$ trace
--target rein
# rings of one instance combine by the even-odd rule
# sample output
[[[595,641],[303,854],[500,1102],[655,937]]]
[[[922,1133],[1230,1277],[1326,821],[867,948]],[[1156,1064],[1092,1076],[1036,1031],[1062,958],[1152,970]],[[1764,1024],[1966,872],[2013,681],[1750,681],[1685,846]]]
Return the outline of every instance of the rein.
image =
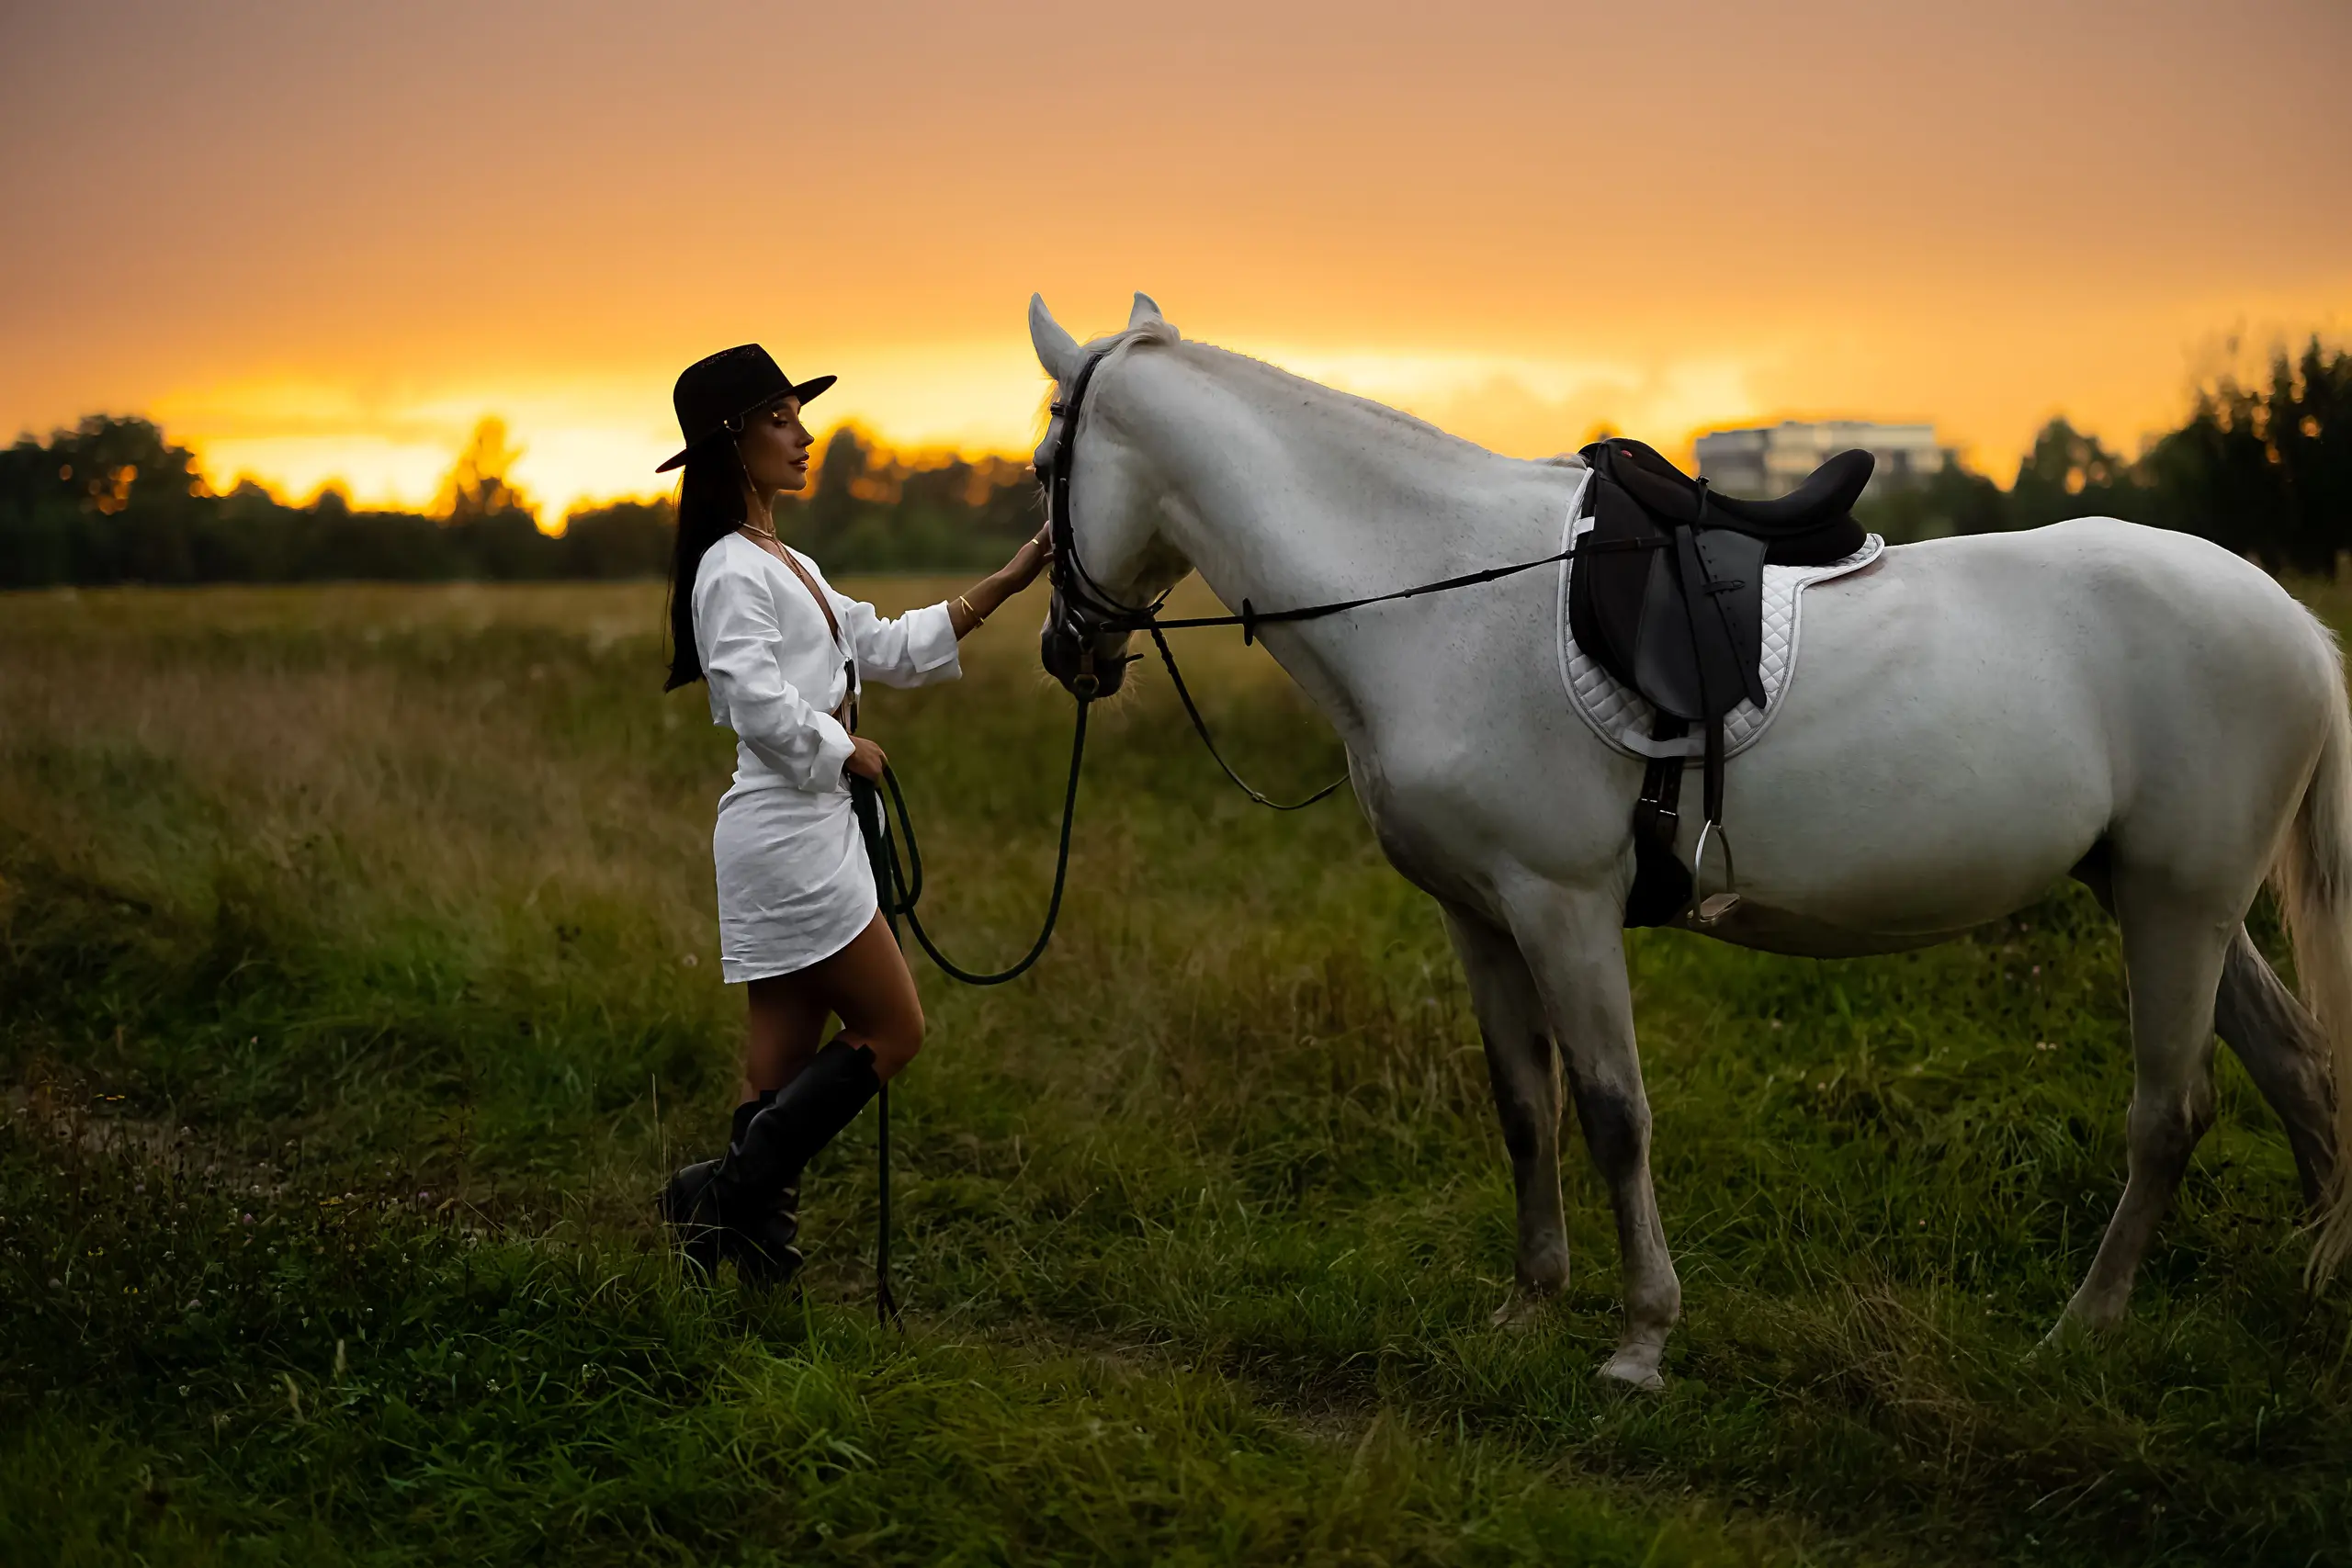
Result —
[[[921,852],[898,776],[886,761],[882,777],[888,796],[871,781],[851,776],[852,801],[876,886],[877,903],[895,942],[899,940],[899,921],[903,919],[926,954],[954,980],[978,987],[1006,983],[1027,972],[1042,956],[1057,926],[1065,890],[1077,796],[1081,772],[1090,701],[1082,697],[1077,702],[1071,753],[1052,890],[1042,927],[1027,953],[1008,968],[986,975],[967,970],[947,957],[924,929],[915,909],[923,886]],[[877,1318],[885,1324],[898,1323],[901,1314],[890,1280],[892,1145],[888,1086],[886,1082],[877,1096],[877,1224],[876,1266]],[[897,847],[901,835],[907,846],[903,863]],[[889,818],[895,812],[899,834],[891,833]]]

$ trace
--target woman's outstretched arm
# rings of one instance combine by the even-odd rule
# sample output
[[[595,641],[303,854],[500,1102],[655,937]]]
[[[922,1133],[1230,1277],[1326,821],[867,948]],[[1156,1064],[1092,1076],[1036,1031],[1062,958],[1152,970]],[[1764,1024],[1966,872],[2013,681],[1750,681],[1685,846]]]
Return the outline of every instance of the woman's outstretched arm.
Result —
[[[1039,575],[1051,556],[1050,529],[1043,529],[1023,544],[1006,565],[949,602],[951,621],[958,640],[967,636],[1012,596],[1025,588]]]

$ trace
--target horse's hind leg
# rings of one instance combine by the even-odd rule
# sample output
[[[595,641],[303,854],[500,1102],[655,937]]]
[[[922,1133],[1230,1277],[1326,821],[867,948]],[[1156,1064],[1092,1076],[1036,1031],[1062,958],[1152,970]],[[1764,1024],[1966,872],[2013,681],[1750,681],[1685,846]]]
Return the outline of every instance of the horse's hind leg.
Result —
[[[1558,1058],[1533,979],[1513,940],[1472,912],[1446,908],[1447,927],[1466,975],[1480,1029],[1500,1127],[1512,1167],[1517,1203],[1517,1246],[1514,1298],[1497,1312],[1497,1322],[1508,1321],[1530,1304],[1566,1287],[1570,1266],[1563,1213],[1559,1172],[1559,1136],[1562,1100]]]
[[[1617,899],[1598,894],[1575,892],[1546,884],[1527,890],[1510,904],[1513,935],[1531,969],[1565,1061],[1590,1156],[1610,1190],[1621,1253],[1627,1324],[1620,1346],[1600,1370],[1601,1377],[1645,1389],[1660,1386],[1659,1363],[1670,1328],[1679,1314],[1680,1289],[1663,1235],[1648,1164],[1651,1120],[1640,1068]]]
[[[2216,1032],[2239,1058],[2256,1088],[2284,1123],[2306,1203],[2319,1203],[2334,1171],[2333,1095],[2327,1041],[2311,1014],[2278,979],[2240,924],[2229,942],[2218,987],[2215,1013]],[[2103,845],[2074,871],[2111,915],[2115,912],[2108,855]]]
[[[2332,1091],[2327,1041],[2313,1018],[2281,983],[2241,927],[2229,943],[2219,987],[2216,1010],[2216,1030],[2241,1060],[2253,1082],[2284,1123],[2307,1204],[2319,1203],[2334,1171]]]
[[[2115,1323],[2124,1311],[2136,1271],[2213,1114],[2211,1072],[2216,992],[2232,937],[2238,929],[2236,911],[2218,912],[2210,901],[2147,885],[2119,872],[2113,892],[2123,939],[2134,1064],[2134,1086],[2127,1123],[2129,1179],[2086,1278],[2066,1307],[2064,1322],[2098,1329]]]

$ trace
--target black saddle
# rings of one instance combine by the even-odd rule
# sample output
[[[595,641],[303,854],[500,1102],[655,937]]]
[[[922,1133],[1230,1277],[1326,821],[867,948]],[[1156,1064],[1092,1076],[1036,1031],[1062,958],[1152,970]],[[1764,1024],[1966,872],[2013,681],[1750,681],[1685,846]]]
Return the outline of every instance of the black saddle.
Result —
[[[1875,461],[1868,451],[1849,450],[1831,457],[1792,495],[1764,502],[1719,496],[1642,443],[1612,437],[1586,446],[1581,455],[1594,471],[1589,489],[1592,526],[1577,543],[1570,591],[1570,626],[1578,645],[1657,711],[1651,739],[1670,755],[1654,756],[1635,819],[1638,876],[1625,913],[1627,925],[1667,923],[1690,905],[1693,875],[1675,855],[1682,742],[1693,725],[1704,727],[1705,821],[1720,830],[1724,717],[1744,699],[1761,705],[1761,568],[1770,564],[1818,565],[1840,559],[1860,548],[1866,536],[1850,514]]]

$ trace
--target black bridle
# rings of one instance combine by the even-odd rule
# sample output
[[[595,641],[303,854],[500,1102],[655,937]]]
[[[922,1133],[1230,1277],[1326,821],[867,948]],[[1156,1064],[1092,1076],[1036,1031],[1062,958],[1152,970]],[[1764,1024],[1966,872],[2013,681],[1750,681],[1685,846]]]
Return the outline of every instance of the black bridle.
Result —
[[[1299,801],[1277,802],[1244,781],[1222,755],[1180,671],[1163,631],[1170,627],[1242,625],[1246,645],[1254,640],[1259,616],[1246,599],[1242,616],[1162,619],[1167,590],[1144,607],[1123,604],[1087,570],[1077,549],[1071,492],[1077,431],[1087,391],[1108,350],[1090,354],[1069,383],[1069,394],[1049,405],[1054,421],[1039,452],[1044,471],[1039,475],[1050,526],[1053,602],[1048,619],[1054,633],[1073,646],[1077,668],[1069,686],[1082,706],[1101,693],[1095,644],[1106,637],[1143,630],[1152,637],[1192,726],[1226,776],[1253,802],[1282,812],[1301,809],[1330,796],[1345,781],[1344,773]]]
[[[1052,423],[1039,452],[1045,471],[1039,476],[1051,538],[1050,578],[1053,592],[1052,624],[1057,630],[1077,640],[1081,649],[1080,672],[1073,680],[1073,693],[1082,701],[1090,701],[1100,690],[1090,645],[1097,637],[1151,626],[1167,595],[1163,593],[1148,606],[1139,608],[1121,604],[1087,571],[1076,550],[1073,510],[1070,500],[1078,422],[1091,381],[1107,351],[1089,355],[1071,381],[1068,395],[1050,403]]]

